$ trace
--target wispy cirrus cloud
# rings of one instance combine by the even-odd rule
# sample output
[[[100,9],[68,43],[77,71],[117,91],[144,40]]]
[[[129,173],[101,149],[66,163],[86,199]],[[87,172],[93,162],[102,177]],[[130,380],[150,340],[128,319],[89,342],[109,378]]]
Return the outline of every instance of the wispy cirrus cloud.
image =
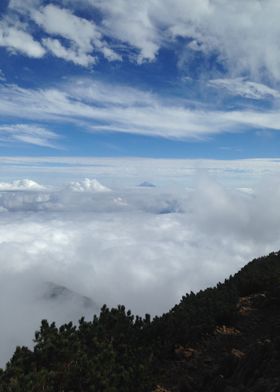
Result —
[[[2,82],[6,80],[6,78],[4,73],[0,68],[0,82]]]
[[[0,125],[0,140],[5,143],[20,142],[40,146],[44,147],[57,148],[56,143],[59,137],[56,133],[44,127],[32,124],[10,124],[8,125]]]
[[[241,78],[229,79],[226,78],[222,79],[217,79],[209,80],[208,85],[211,87],[218,89],[223,89],[229,93],[229,94],[257,100],[271,98],[280,98],[280,93],[279,91],[268,86],[263,84],[250,81],[244,78],[240,77]]]
[[[175,139],[203,139],[208,136],[220,133],[263,128],[278,130],[280,121],[280,112],[276,107],[272,110],[258,110],[248,109],[227,111],[215,109],[210,106],[191,108],[183,104],[181,100],[162,98],[154,93],[118,85],[113,86],[109,84],[92,81],[88,79],[74,79],[50,88],[42,89],[21,88],[15,85],[4,84],[0,86],[0,111],[1,115],[17,119],[31,119],[37,121],[46,120],[56,122],[64,122],[83,123],[82,128],[95,132],[118,132]],[[48,133],[34,129],[32,135],[26,132],[14,134],[16,138],[34,138],[34,144],[42,143],[47,144],[47,140],[55,137],[54,133]]]

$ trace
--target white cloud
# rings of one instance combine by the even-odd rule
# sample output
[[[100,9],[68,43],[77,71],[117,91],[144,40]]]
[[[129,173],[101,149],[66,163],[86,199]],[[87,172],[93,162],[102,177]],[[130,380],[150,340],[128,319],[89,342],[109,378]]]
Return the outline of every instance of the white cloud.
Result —
[[[129,59],[135,59],[140,63],[144,61],[154,61],[160,49],[164,47],[170,48],[177,39],[186,39],[189,44],[182,44],[180,49],[176,46],[180,65],[188,62],[192,52],[200,51],[207,55],[214,53],[221,64],[225,66],[233,78],[248,72],[252,79],[261,80],[264,74],[273,80],[279,81],[280,75],[280,57],[278,49],[280,34],[279,20],[280,10],[279,2],[275,0],[259,1],[248,1],[238,0],[233,3],[226,0],[197,0],[194,4],[193,0],[144,0],[140,2],[135,0],[98,0],[82,0],[78,2],[71,0],[63,0],[61,3],[65,8],[50,4],[43,6],[40,0],[30,0],[26,2],[11,0],[9,7],[11,11],[31,16],[47,34],[63,37],[72,42],[72,51],[75,44],[80,53],[90,54],[92,50],[102,53],[109,60],[121,60],[121,55],[115,51],[112,42],[122,45]],[[91,12],[100,12],[100,23],[77,16],[74,12],[79,8],[88,9],[92,7]],[[69,55],[65,54],[65,59],[69,61]]]
[[[0,69],[0,81],[5,81],[6,79],[4,72]]]
[[[75,47],[69,48],[64,47],[59,40],[55,39],[47,38],[42,41],[45,47],[55,56],[59,58],[61,58],[67,61],[71,61],[76,64],[82,66],[88,67],[90,65],[95,63],[96,62],[96,58],[90,55],[83,52],[81,52],[76,48]]]
[[[118,85],[114,86],[104,83],[87,80],[70,80],[65,83],[52,88],[36,90],[23,88],[13,85],[0,85],[0,115],[35,121],[49,120],[54,121],[71,121],[75,123],[83,123],[83,127],[94,132],[122,132],[169,138],[178,138],[182,139],[191,138],[201,140],[206,136],[224,132],[265,128],[279,131],[280,113],[276,106],[273,110],[253,110],[249,109],[228,111],[216,110],[207,107],[190,109],[180,101],[163,98],[149,92]]]
[[[9,19],[9,24],[3,24],[2,29],[7,25],[5,36],[2,40],[3,45],[21,53],[33,57],[41,57],[48,52],[57,57],[81,66],[86,67],[96,63],[97,59],[97,53],[101,54],[109,61],[118,61],[122,60],[121,55],[108,45],[98,27],[93,21],[75,15],[71,10],[52,4],[48,4],[44,6],[40,0],[30,0],[23,2],[16,0],[11,0],[8,8],[7,19]],[[32,29],[32,33],[37,34],[30,22],[35,23],[42,29],[47,37],[42,38],[42,43],[35,41],[30,32],[20,30],[17,21],[16,15],[21,15],[25,22],[24,29]],[[65,39],[67,44],[64,44]]]
[[[41,5],[42,1],[43,0],[25,0],[24,2],[21,0],[9,0],[9,2],[8,6],[10,10],[21,12],[21,13],[28,12],[32,9],[36,9],[37,8]]]
[[[4,182],[0,182],[0,191],[38,191],[43,190],[46,188],[45,187],[32,180],[25,179],[23,180],[16,180],[9,183]]]
[[[111,306],[123,303],[135,312],[141,313],[150,312],[159,314],[169,309],[184,293],[211,285],[235,272],[252,258],[279,248],[280,228],[279,209],[280,185],[277,177],[254,186],[254,194],[247,194],[221,185],[204,174],[196,173],[192,192],[173,187],[174,179],[188,164],[181,162],[164,161],[157,168],[159,174],[158,182],[166,181],[166,188],[125,188],[120,186],[110,192],[73,192],[61,186],[55,190],[46,189],[35,192],[13,191],[0,193],[1,220],[0,225],[0,310],[4,321],[1,331],[1,362],[7,360],[17,344],[31,344],[32,334],[38,326],[41,318],[56,319],[59,323],[72,319],[77,320],[83,313],[89,318],[94,310],[81,307],[81,300],[69,301],[59,298],[53,302],[46,301],[46,282],[51,282],[92,299],[99,305],[106,303]],[[139,172],[139,177],[133,177],[137,184],[146,173],[142,160],[142,172],[136,168],[141,163],[136,160],[134,170]],[[249,162],[247,167],[258,166],[258,162]],[[214,167],[215,162],[208,162],[208,167]],[[12,328],[20,324],[21,328]]]
[[[0,46],[6,47],[13,53],[18,53],[18,52],[30,57],[39,58],[43,57],[45,53],[45,50],[40,43],[35,40],[29,33],[17,27],[17,25],[11,25],[4,21],[0,21]]]
[[[64,0],[64,3],[76,8],[87,5],[102,12],[102,26],[105,34],[126,43],[130,46],[139,50],[138,61],[148,60],[153,61],[161,47],[170,47],[177,38],[185,38],[190,41],[185,54],[183,47],[179,53],[180,63],[188,62],[190,55],[189,51],[201,51],[205,54],[215,53],[222,64],[227,66],[230,73],[235,77],[247,71],[254,78],[259,78],[264,73],[273,79],[280,80],[280,58],[278,47],[280,32],[279,22],[280,8],[278,0],[256,1],[249,1],[237,0],[232,3],[227,0],[169,0],[144,0],[140,2],[133,0],[117,0],[113,2],[109,0],[83,0],[78,3],[72,0]]]
[[[240,0],[231,3],[226,0],[215,0],[211,1],[201,0],[194,2],[190,0],[166,0],[162,1],[152,0],[145,0],[140,3],[133,0],[126,1],[122,0],[116,0],[112,6],[111,0],[100,0],[96,1],[88,0],[89,4],[103,11],[103,25],[106,32],[117,38],[127,42],[140,50],[142,58],[153,60],[161,46],[168,45],[173,38],[184,37],[193,40],[189,47],[193,50],[199,50],[205,53],[214,52],[218,53],[221,62],[226,63],[231,72],[237,74],[243,71],[247,71],[256,76],[265,71],[273,78],[279,79],[280,75],[279,69],[280,59],[278,48],[278,43],[280,35],[280,29],[278,21],[280,12],[279,2],[275,0],[269,0],[265,2],[244,1]]]
[[[157,29],[153,17],[153,1],[150,5],[147,1],[142,1],[141,3],[134,1],[127,2],[122,0],[118,0],[110,4],[107,1],[103,2],[97,1],[93,5],[103,12],[102,28],[107,35],[111,36],[136,48],[139,49],[140,53],[137,57],[137,61],[140,63],[146,60],[151,61],[155,60],[157,54],[163,41],[161,35]]]
[[[73,14],[69,10],[58,7],[52,4],[50,4],[39,10],[34,10],[31,16],[37,24],[41,26],[46,32],[52,35],[58,35],[74,42],[75,43],[86,52],[92,51],[92,42],[96,41],[100,43],[101,34],[97,30],[95,25],[91,22],[85,19],[79,17]]]
[[[183,189],[192,187],[193,176],[201,172],[207,172],[223,183],[235,188],[253,186],[265,176],[277,176],[280,169],[280,160],[275,158],[267,159],[216,160],[198,159],[170,159],[126,158],[106,158],[54,156],[44,157],[8,157],[2,156],[0,160],[0,164],[3,169],[2,177],[9,181],[14,178],[24,178],[31,175],[36,181],[50,183],[54,181],[58,184],[67,182],[76,181],[85,177],[93,177],[110,188],[135,187],[140,183],[146,181],[153,183],[159,187],[166,187],[175,191],[179,188]]]
[[[38,10],[33,10],[31,13],[31,18],[50,35],[59,36],[70,41],[70,48],[66,49],[57,39],[52,39],[48,38],[43,41],[46,47],[56,56],[73,62],[80,65],[87,66],[95,62],[95,58],[89,54],[95,51],[100,52],[109,60],[119,60],[122,58],[116,53],[102,40],[102,36],[94,22],[74,15],[70,10],[58,7],[52,4],[50,4]]]
[[[96,80],[84,79],[76,79],[78,80],[73,80],[62,88],[72,97],[81,102],[86,102],[92,105],[96,104],[105,108],[108,107],[113,106],[121,108],[132,107],[145,107],[156,106],[158,103],[158,97],[150,91],[146,90],[142,90],[125,85],[111,84],[103,83]]]
[[[249,81],[244,78],[237,78],[233,79],[220,79],[210,80],[208,83],[209,86],[219,89],[220,88],[227,90],[229,94],[242,96],[242,97],[254,99],[278,98],[280,97],[280,93],[276,90],[263,84],[258,83]]]
[[[52,131],[40,126],[32,124],[12,124],[7,125],[0,125],[0,140],[8,143],[15,142],[21,142],[45,147],[56,148],[54,142],[58,139],[58,135]]]
[[[85,178],[84,180],[80,181],[74,181],[69,184],[66,189],[68,189],[75,192],[107,192],[111,190],[100,183],[100,182],[95,179],[93,179]]]

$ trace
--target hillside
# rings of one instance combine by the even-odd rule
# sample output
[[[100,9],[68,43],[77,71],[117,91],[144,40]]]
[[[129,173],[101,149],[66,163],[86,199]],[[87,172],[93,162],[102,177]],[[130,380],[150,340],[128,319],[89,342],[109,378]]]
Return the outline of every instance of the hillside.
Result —
[[[43,320],[39,331],[35,332],[35,347],[31,350],[25,347],[18,347],[6,368],[0,375],[0,392],[52,392],[56,391],[79,392],[169,392],[217,392],[221,391],[278,392],[280,387],[280,253],[272,253],[268,256],[253,260],[232,277],[214,287],[199,292],[186,294],[177,305],[164,315],[151,320],[148,314],[145,318],[135,317],[121,305],[116,309],[102,308],[99,316],[95,316],[90,323],[81,318],[78,327],[71,323],[58,327]]]

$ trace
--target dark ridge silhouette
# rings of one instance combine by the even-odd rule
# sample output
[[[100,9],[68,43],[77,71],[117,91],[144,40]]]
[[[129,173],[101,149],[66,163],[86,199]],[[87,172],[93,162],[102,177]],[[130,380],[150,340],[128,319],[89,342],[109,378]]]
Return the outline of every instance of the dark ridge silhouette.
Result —
[[[280,253],[277,252],[250,262],[235,275],[214,287],[199,292],[186,294],[168,313],[151,320],[149,314],[143,318],[133,315],[122,306],[109,310],[104,304],[99,315],[89,322],[81,319],[78,326],[69,323],[58,327],[53,323],[43,320],[39,331],[35,332],[35,347],[31,350],[25,347],[18,347],[6,367],[0,374],[0,391],[7,392],[91,392],[266,392],[278,392],[280,387]]]

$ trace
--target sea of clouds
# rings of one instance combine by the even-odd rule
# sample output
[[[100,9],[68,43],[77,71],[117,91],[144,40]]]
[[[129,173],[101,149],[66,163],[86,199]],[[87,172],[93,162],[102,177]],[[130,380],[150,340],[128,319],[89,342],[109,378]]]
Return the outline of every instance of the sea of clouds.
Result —
[[[0,361],[2,367],[9,358],[17,345],[31,345],[35,330],[39,327],[41,319],[55,320],[59,324],[85,316],[88,320],[105,303],[110,306],[124,304],[135,313],[158,315],[170,309],[186,292],[199,290],[214,284],[234,273],[251,259],[280,248],[280,182],[275,173],[249,187],[226,184],[204,171],[194,174],[192,185],[178,187],[168,186],[171,176],[159,185],[148,177],[146,182],[135,178],[134,186],[124,182],[115,187],[113,181],[88,178],[52,185],[24,179],[0,182],[0,303],[1,323],[0,344],[1,348]],[[164,176],[158,177],[160,182]]]

